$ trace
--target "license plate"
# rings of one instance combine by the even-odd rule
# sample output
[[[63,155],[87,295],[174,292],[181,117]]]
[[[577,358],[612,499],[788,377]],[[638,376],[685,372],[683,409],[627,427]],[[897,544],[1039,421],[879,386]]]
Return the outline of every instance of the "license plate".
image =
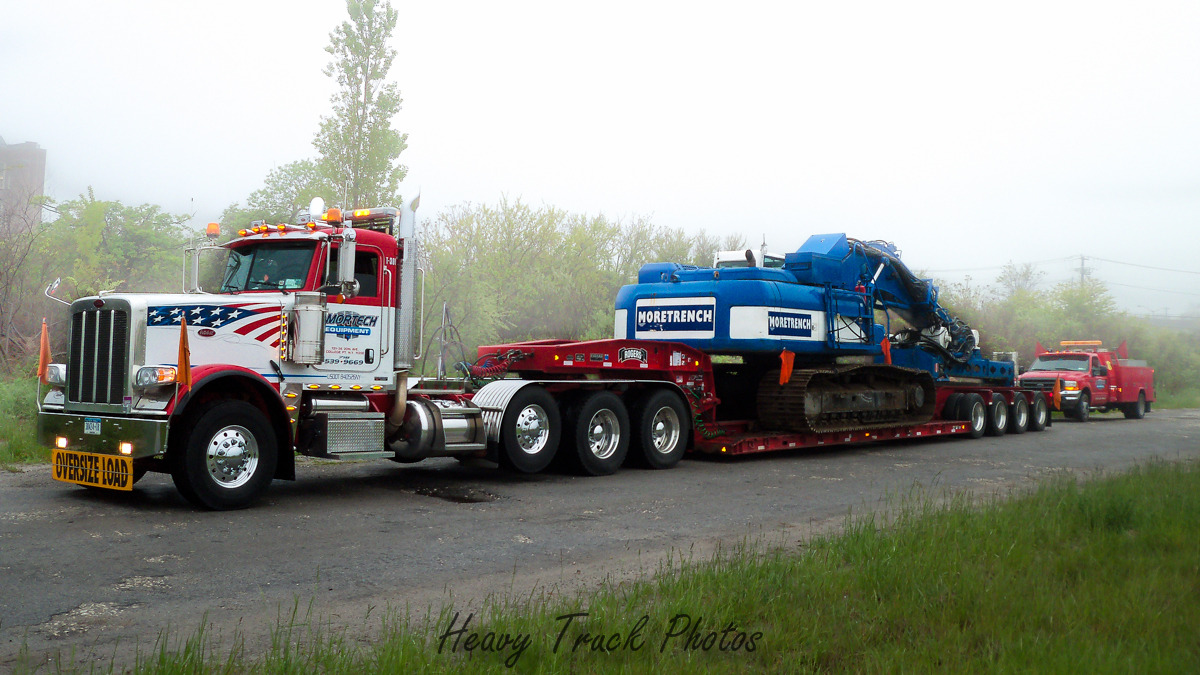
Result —
[[[91,435],[100,435],[102,422],[100,418],[84,418],[84,433]]]
[[[132,490],[133,481],[132,476],[133,470],[132,461],[129,457],[83,453],[54,449],[52,453],[53,479],[60,481],[77,484],[117,490]]]

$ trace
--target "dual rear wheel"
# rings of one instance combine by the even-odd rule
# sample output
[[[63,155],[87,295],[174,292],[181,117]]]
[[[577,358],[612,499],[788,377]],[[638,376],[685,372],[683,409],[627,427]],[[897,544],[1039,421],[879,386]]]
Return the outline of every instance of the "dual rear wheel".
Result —
[[[523,473],[534,473],[546,469],[556,458],[566,466],[584,475],[606,475],[615,473],[625,462],[651,468],[669,468],[679,461],[685,451],[690,429],[690,419],[687,406],[678,394],[664,389],[654,389],[626,400],[607,390],[580,392],[556,399],[541,385],[528,385],[517,392],[509,402],[500,427],[500,461],[507,467]],[[625,400],[631,401],[627,409]]]

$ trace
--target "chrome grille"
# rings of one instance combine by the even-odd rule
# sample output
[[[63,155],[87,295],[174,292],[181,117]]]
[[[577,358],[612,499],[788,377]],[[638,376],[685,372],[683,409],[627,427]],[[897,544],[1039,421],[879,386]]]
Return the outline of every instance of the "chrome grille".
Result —
[[[1052,378],[1025,378],[1020,381],[1020,385],[1028,389],[1046,391],[1052,390],[1056,380]]]
[[[67,393],[69,401],[79,403],[122,404],[126,385],[129,332],[127,311],[110,309],[78,311],[72,318],[71,341]]]

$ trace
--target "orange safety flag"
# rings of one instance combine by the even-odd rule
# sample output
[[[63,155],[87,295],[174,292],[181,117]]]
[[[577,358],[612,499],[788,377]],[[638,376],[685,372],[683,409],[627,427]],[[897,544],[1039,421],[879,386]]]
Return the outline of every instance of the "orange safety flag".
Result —
[[[888,338],[884,337],[880,344],[885,361],[885,364],[890,365],[892,364],[892,361],[890,347],[890,342]]]
[[[781,369],[779,382],[780,386],[786,385],[790,379],[793,368],[794,354],[788,350],[784,349],[780,354],[781,362]]]
[[[180,388],[181,392],[190,388],[191,383],[190,360],[190,350],[188,342],[188,333],[187,329],[186,318],[181,315],[180,319],[181,330],[179,344],[177,372],[176,377],[176,381]]]
[[[44,384],[49,384],[47,380],[48,367],[51,357],[47,321],[44,317],[41,329],[39,360],[37,375],[40,381]]]
[[[1056,378],[1052,392],[1053,406],[1055,410],[1061,409],[1061,379]]]

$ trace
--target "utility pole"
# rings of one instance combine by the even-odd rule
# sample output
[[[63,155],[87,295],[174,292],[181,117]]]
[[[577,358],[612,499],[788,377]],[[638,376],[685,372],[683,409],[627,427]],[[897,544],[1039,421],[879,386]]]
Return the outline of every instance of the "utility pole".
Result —
[[[1080,254],[1080,264],[1079,271],[1080,277],[1079,282],[1081,286],[1084,284],[1085,278],[1089,270],[1085,265],[1086,256]]]

